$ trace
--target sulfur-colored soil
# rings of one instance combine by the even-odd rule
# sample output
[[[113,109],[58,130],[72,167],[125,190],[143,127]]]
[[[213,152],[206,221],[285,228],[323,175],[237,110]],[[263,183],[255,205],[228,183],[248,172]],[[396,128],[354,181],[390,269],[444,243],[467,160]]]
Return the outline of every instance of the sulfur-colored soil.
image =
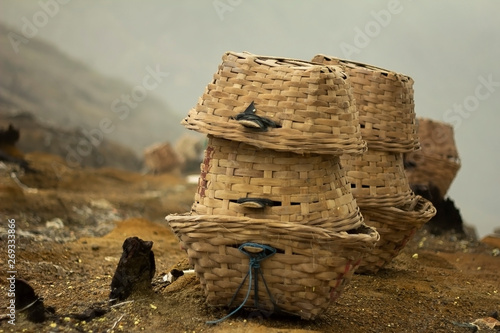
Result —
[[[144,175],[111,169],[77,169],[65,167],[62,161],[51,155],[31,154],[26,157],[38,173],[18,176],[20,182],[28,187],[22,189],[10,175],[10,170],[0,170],[1,244],[6,244],[6,219],[16,219],[16,262],[17,276],[29,282],[39,296],[43,297],[45,306],[55,308],[55,314],[48,320],[39,324],[29,322],[22,313],[18,313],[14,327],[5,320],[0,321],[0,332],[282,332],[473,332],[464,324],[500,311],[500,245],[494,236],[479,242],[472,238],[459,239],[455,235],[433,236],[422,230],[390,265],[374,276],[356,274],[337,302],[315,320],[306,321],[290,316],[260,317],[245,309],[218,325],[208,325],[205,321],[221,318],[227,313],[225,309],[207,307],[198,279],[194,274],[185,274],[167,287],[160,278],[173,268],[188,269],[185,253],[163,220],[164,215],[189,211],[196,185],[188,184],[179,174]],[[130,236],[152,241],[156,262],[156,274],[152,292],[132,295],[128,300],[134,301],[109,309],[107,304],[111,280],[121,255],[123,241]],[[72,318],[71,314],[80,314],[92,308],[104,308],[110,310],[103,316],[84,321]],[[0,271],[0,294],[7,294],[6,268]],[[2,245],[0,268],[7,265],[6,246]],[[1,296],[0,307],[6,310],[7,298]]]

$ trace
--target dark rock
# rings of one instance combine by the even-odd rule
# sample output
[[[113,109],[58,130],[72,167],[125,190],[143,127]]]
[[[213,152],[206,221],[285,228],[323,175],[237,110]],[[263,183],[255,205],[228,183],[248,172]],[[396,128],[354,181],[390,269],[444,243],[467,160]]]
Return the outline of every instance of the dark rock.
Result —
[[[90,321],[94,319],[102,316],[108,312],[110,310],[103,308],[88,308],[90,309],[86,309],[83,313],[69,315],[69,317],[74,318],[81,321]]]
[[[455,205],[454,201],[449,198],[442,198],[438,187],[431,184],[427,186],[419,184],[412,184],[412,189],[414,193],[430,200],[435,207],[437,211],[436,215],[428,222],[426,223],[425,228],[427,228],[431,234],[437,235],[441,235],[445,233],[452,232],[465,236],[465,232],[462,218],[459,210]]]
[[[144,241],[136,237],[128,237],[123,244],[123,252],[112,280],[111,285],[111,290],[109,298],[112,303],[118,300],[124,300],[130,296],[133,292],[138,292],[147,291],[152,289],[151,281],[155,273],[155,263],[154,254],[152,250],[153,242],[149,241]]]
[[[43,303],[43,299],[37,296],[34,290],[27,281],[20,279],[15,279],[16,289],[16,311],[18,311],[25,314],[27,319],[32,322],[39,323],[43,322],[47,319],[46,310]]]
[[[19,130],[15,129],[12,125],[13,124],[9,124],[8,128],[5,130],[1,130],[0,128],[0,142],[7,145],[15,145],[15,143],[19,140],[20,136]]]
[[[15,145],[18,141],[20,137],[20,131],[11,124],[10,123],[7,129],[0,129],[0,161],[17,164],[18,165],[27,172],[32,172],[34,171],[29,165],[27,161],[23,158],[23,154],[15,148]]]

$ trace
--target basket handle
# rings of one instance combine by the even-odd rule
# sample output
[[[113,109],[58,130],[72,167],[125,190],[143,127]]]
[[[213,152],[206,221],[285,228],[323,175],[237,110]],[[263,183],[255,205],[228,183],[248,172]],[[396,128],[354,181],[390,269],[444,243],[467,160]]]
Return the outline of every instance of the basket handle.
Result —
[[[239,246],[238,250],[248,256],[251,260],[250,261],[250,266],[259,268],[260,262],[275,254],[276,254],[277,250],[270,246],[262,244],[248,242]],[[250,251],[246,248],[251,248],[256,250],[259,252]]]
[[[235,118],[242,126],[262,131],[267,131],[268,127],[275,128],[279,126],[273,121],[269,119],[255,115],[256,110],[253,100],[244,112],[238,114]]]
[[[266,207],[267,206],[272,206],[274,205],[273,201],[269,199],[259,198],[241,198],[237,200],[237,203],[244,207],[248,208],[261,209]]]

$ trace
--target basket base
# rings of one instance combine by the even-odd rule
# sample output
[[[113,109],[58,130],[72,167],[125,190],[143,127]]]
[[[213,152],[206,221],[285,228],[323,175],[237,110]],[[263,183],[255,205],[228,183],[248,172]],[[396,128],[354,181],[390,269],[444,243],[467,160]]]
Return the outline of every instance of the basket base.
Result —
[[[255,307],[269,311],[277,311],[297,315],[304,319],[312,319],[324,311],[335,300],[341,295],[344,287],[350,280],[361,261],[362,257],[371,251],[380,237],[374,229],[364,225],[348,231],[336,232],[320,227],[270,220],[263,220],[221,215],[171,215],[166,218],[174,232],[179,238],[183,247],[187,249],[188,256],[195,269],[207,297],[207,304],[215,306],[230,306]],[[275,249],[275,254],[259,263],[259,268],[262,274],[255,274],[255,279],[247,278],[252,264],[252,257],[240,251],[241,245],[249,242],[255,243]],[[258,280],[258,288],[253,282]]]

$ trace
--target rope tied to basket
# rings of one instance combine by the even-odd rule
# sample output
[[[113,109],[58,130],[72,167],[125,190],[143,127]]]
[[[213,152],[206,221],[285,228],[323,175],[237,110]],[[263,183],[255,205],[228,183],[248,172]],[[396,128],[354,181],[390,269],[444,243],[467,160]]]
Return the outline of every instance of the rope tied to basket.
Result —
[[[236,115],[235,120],[245,127],[249,128],[253,128],[257,130],[263,131],[267,131],[267,127],[276,128],[277,124],[273,121],[269,119],[255,115],[256,110],[253,100],[245,111]]]
[[[276,253],[276,249],[270,246],[261,244],[248,242],[239,246],[238,250],[249,257],[249,269],[246,275],[234,294],[229,304],[230,307],[234,300],[247,279],[249,279],[247,292],[243,301],[237,308],[227,315],[220,319],[212,321],[207,321],[207,324],[216,324],[230,317],[240,310],[247,302],[252,288],[252,279],[254,283],[254,306],[259,310],[259,303],[258,292],[259,288],[258,281],[260,275],[271,301],[276,309],[277,307],[268,287],[261,269],[260,262],[270,257]],[[247,247],[255,248],[262,250],[259,252],[250,252],[244,248]]]

